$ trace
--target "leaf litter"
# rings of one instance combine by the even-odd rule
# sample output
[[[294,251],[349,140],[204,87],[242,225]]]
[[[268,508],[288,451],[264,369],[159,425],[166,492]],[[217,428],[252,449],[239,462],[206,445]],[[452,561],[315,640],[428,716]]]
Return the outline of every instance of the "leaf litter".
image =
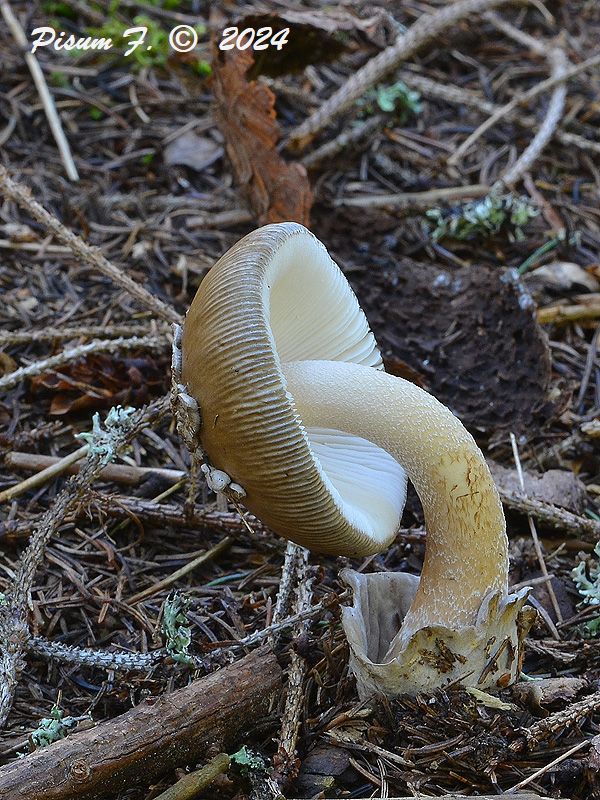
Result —
[[[182,65],[135,76],[120,63],[98,70],[92,57],[67,92],[65,111],[78,161],[87,166],[84,182],[66,191],[54,144],[42,124],[15,126],[4,147],[7,162],[34,175],[38,198],[118,264],[129,251],[142,253],[134,272],[160,295],[173,297],[183,313],[192,289],[172,267],[182,256],[209,264],[250,228],[247,203],[255,222],[310,218],[354,284],[391,368],[423,384],[448,404],[481,440],[495,442],[494,455],[512,470],[511,459],[498,443],[515,430],[529,469],[547,457],[576,472],[587,493],[569,506],[598,515],[599,458],[588,431],[599,410],[598,378],[593,343],[596,319],[539,327],[530,297],[512,273],[536,253],[532,269],[558,259],[592,275],[600,262],[596,156],[553,142],[532,170],[532,182],[561,224],[580,233],[579,242],[565,236],[550,252],[544,219],[531,218],[519,243],[497,230],[492,238],[466,242],[432,241],[418,216],[389,209],[337,210],[331,200],[344,195],[426,191],[450,186],[458,179],[444,167],[444,158],[483,118],[473,107],[422,93],[418,112],[401,121],[390,116],[365,140],[351,141],[308,178],[300,164],[278,150],[283,135],[307,114],[306,99],[316,108],[364,61],[395,37],[394,24],[411,25],[420,9],[387,5],[368,31],[345,29],[346,44],[328,64],[316,63],[267,85],[249,54],[214,55],[212,91]],[[368,710],[357,706],[335,603],[312,626],[302,646],[308,665],[299,749],[301,768],[295,791],[302,796],[370,796],[375,791],[401,794],[490,793],[516,784],[598,731],[597,713],[557,724],[526,749],[521,734],[547,718],[546,701],[503,692],[501,701],[520,710],[493,709],[457,688]],[[182,566],[223,536],[217,528],[189,529],[182,510],[174,523],[156,525],[139,513],[118,524],[104,514],[99,501],[80,519],[69,519],[51,545],[32,595],[31,623],[36,633],[69,644],[143,652],[161,646],[166,591],[133,606],[126,599]],[[0,407],[3,448],[64,455],[76,447],[75,435],[95,410],[120,403],[136,405],[164,392],[162,362],[137,364],[148,394],[140,397],[126,359],[93,357],[6,393]],[[231,548],[174,586],[190,601],[179,631],[196,656],[269,623],[283,556],[283,543],[266,533],[253,537],[241,532]],[[81,268],[67,252],[44,250],[44,239],[23,241],[7,235],[0,275],[3,297],[0,318],[4,330],[39,329],[58,323],[129,323],[133,309],[128,299]],[[30,657],[18,692],[2,758],[10,762],[23,735],[51,716],[58,690],[67,716],[106,719],[189,678],[165,668],[116,680],[91,666],[65,667]],[[525,673],[548,691],[547,676],[576,677],[579,686],[554,690],[550,708],[568,715],[573,699],[596,690],[600,666],[597,640],[583,630],[598,614],[578,594],[570,573],[576,566],[583,590],[596,588],[592,543],[562,536],[552,539],[542,527],[549,566],[574,609],[553,639],[541,619],[530,637]],[[452,45],[439,40],[409,65],[419,75],[502,102],[537,78],[528,53],[484,22],[485,36],[469,22]],[[582,798],[598,796],[598,747],[577,753],[543,773],[532,786],[541,794]],[[551,22],[528,8],[518,20],[525,30],[548,37],[563,25],[570,33],[574,59],[592,50],[600,28],[597,9],[570,3]],[[502,162],[528,139],[522,127],[508,119],[477,144],[460,177],[466,184],[495,179]],[[418,509],[411,506],[395,546],[366,565],[369,570],[420,568],[424,542]],[[188,457],[166,419],[147,437],[134,443],[127,457],[132,464],[165,467]],[[593,76],[573,82],[568,127],[594,144],[599,124]],[[38,108],[38,99],[6,31],[0,31],[0,48],[7,57],[6,83],[21,108]],[[30,492],[21,503],[0,509],[3,523],[26,524],[54,499],[61,477],[44,492]],[[516,580],[531,578],[536,565],[521,517],[509,521]],[[183,155],[168,156],[164,142],[188,122],[190,104],[207,125]],[[314,589],[316,602],[340,592],[335,560],[315,558],[320,570]],[[6,346],[5,368],[47,355],[43,342]],[[272,756],[277,714],[250,735],[252,751]],[[19,550],[18,537],[4,548],[0,589],[7,589]],[[145,159],[149,148],[190,169],[184,178]],[[552,289],[564,302],[578,300],[582,282],[576,278]],[[353,129],[351,113],[324,133],[323,141]],[[98,497],[119,503],[119,484],[98,483]],[[122,793],[118,800],[149,800],[157,790],[145,787]],[[298,644],[286,633],[277,648],[283,664]],[[32,226],[26,214],[9,207],[9,224]],[[221,784],[212,796],[232,798],[241,787]],[[99,120],[89,115],[88,99],[110,110]],[[57,425],[48,425],[49,400],[62,412]],[[354,7],[364,25],[375,16],[372,7]],[[316,40],[327,26],[304,17]],[[224,137],[227,160],[208,144]],[[553,502],[566,501],[562,488],[553,487]],[[3,474],[3,486],[20,479],[15,473]],[[157,488],[139,486],[128,500]],[[212,504],[205,488],[197,502]],[[211,107],[220,129],[211,131]],[[183,510],[184,492],[173,497]]]

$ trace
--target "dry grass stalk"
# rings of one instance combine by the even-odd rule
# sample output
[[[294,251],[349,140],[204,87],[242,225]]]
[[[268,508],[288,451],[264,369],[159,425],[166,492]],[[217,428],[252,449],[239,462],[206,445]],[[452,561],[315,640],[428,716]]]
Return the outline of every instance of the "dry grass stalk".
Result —
[[[51,130],[59,151],[67,175],[71,181],[79,181],[79,176],[71,152],[69,144],[65,134],[51,94],[49,90],[42,70],[35,56],[31,51],[29,41],[22,27],[7,0],[0,0],[0,11],[18,47],[23,53],[24,59],[29,69],[39,95]]]
[[[544,120],[537,130],[533,139],[515,163],[505,171],[494,185],[493,190],[502,191],[507,186],[512,186],[530,169],[554,134],[562,118],[567,94],[567,82],[561,82],[554,88]],[[488,12],[485,16],[496,28],[548,60],[551,70],[551,76],[555,78],[562,78],[569,64],[567,57],[562,48],[558,47],[548,49],[544,44],[525,32],[516,28],[493,12]]]
[[[40,486],[65,472],[67,468],[83,458],[87,455],[89,448],[87,444],[63,458],[57,460],[46,468],[4,491],[0,493],[0,504],[13,499],[19,496],[29,490]]]
[[[224,753],[220,753],[201,769],[185,775],[175,784],[155,798],[155,800],[194,800],[206,787],[210,786],[217,776],[227,771],[230,763],[230,759],[228,755]]]
[[[223,552],[233,543],[234,539],[230,536],[226,536],[217,543],[216,545],[202,553],[185,565],[168,576],[164,579],[151,586],[128,599],[128,603],[132,605],[150,597],[159,592],[169,587],[179,579],[195,569],[199,565],[214,558],[218,555]]]
[[[547,306],[538,310],[537,316],[539,324],[565,324],[571,322],[579,322],[595,320],[600,318],[600,293],[591,293],[586,295],[581,296],[581,302],[570,304],[560,303]]]
[[[564,753],[557,757],[541,768],[537,770],[529,776],[512,787],[511,788],[510,792],[515,792],[528,785],[549,771],[554,767],[571,756],[571,755],[590,745],[590,740],[586,740],[579,743],[570,748]]]
[[[549,595],[558,621],[562,622],[563,618],[546,565],[536,528],[531,515],[528,515],[528,522],[537,558],[542,574],[546,580],[546,587]],[[515,435],[511,431],[510,440],[512,449],[521,490],[525,495],[525,485],[518,447]],[[551,630],[556,639],[560,639],[560,635],[553,624]]]

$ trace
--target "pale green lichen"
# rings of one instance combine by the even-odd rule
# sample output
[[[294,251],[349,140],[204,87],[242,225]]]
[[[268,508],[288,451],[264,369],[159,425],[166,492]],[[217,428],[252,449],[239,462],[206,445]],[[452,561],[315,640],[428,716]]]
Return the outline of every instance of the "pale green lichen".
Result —
[[[371,116],[375,111],[377,106],[379,110],[388,113],[394,113],[401,122],[406,120],[409,114],[417,115],[422,111],[421,96],[417,91],[411,89],[402,81],[389,85],[379,85],[365,94],[357,103],[359,110],[363,116]]]
[[[116,445],[123,431],[129,426],[130,419],[136,410],[130,407],[123,408],[119,405],[110,409],[102,426],[98,412],[92,416],[92,431],[77,434],[77,438],[81,439],[89,445],[91,455],[99,457],[102,464],[108,464],[116,456]]]
[[[479,200],[471,201],[449,210],[434,208],[426,211],[426,216],[436,225],[431,231],[431,237],[437,241],[447,236],[459,240],[467,240],[494,235],[503,230],[507,231],[510,239],[520,241],[524,238],[523,227],[540,212],[524,197],[517,197],[511,194],[503,195],[492,193]]]
[[[600,606],[600,542],[598,542],[594,550],[598,560],[594,566],[583,560],[571,571],[572,578],[580,594],[583,599],[582,603],[592,606]],[[600,616],[599,616],[582,624],[579,629],[584,638],[593,638],[600,634]]]
[[[230,761],[249,771],[264,771],[266,766],[265,761],[261,755],[251,750],[244,745],[242,748],[231,756]]]
[[[64,712],[56,705],[51,708],[50,717],[41,719],[36,729],[31,733],[30,738],[32,744],[37,749],[47,746],[66,737],[67,733],[76,726],[78,722],[89,717],[80,717],[64,716]]]
[[[188,624],[187,613],[190,601],[178,592],[172,592],[165,602],[163,617],[163,632],[165,636],[167,652],[177,663],[190,664],[194,663],[188,651],[191,643],[191,630]]]
[[[598,542],[594,551],[599,560],[594,566],[590,565],[588,571],[586,561],[582,561],[572,570],[571,574],[584,603],[591,605],[600,605],[600,542]]]

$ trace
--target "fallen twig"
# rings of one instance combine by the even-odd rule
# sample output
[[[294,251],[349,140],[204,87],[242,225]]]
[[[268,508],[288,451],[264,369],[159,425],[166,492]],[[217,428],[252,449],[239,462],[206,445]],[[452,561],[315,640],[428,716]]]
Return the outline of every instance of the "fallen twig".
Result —
[[[272,623],[277,623],[288,615],[298,578],[299,571],[303,571],[303,567],[305,556],[305,549],[290,541],[287,541],[284,559],[274,611],[273,612]],[[274,646],[276,639],[274,636],[270,641],[271,646]]]
[[[595,520],[582,517],[567,510],[549,503],[529,497],[523,494],[512,491],[507,491],[499,488],[499,492],[502,503],[509,508],[515,511],[533,516],[544,524],[585,540],[591,536],[595,543],[600,537],[600,523]]]
[[[406,31],[400,34],[394,43],[369,61],[343,84],[340,89],[303,123],[292,131],[287,142],[302,150],[312,137],[395,67],[411,55],[423,44],[454,23],[492,8],[505,4],[509,0],[460,0],[429,14],[424,14]]]
[[[116,284],[126,290],[143,305],[155,313],[159,318],[172,322],[181,322],[181,317],[173,308],[155,296],[112,263],[96,248],[90,246],[81,238],[68,229],[54,216],[32,197],[29,188],[11,178],[4,167],[0,165],[0,191],[27,211],[34,218],[43,225],[60,241],[67,245],[82,261],[108,277]]]
[[[217,776],[227,771],[230,763],[230,759],[228,755],[224,753],[220,753],[201,769],[184,776],[175,784],[155,798],[155,800],[194,800],[207,786],[211,785]]]
[[[514,752],[518,752],[526,748],[532,749],[549,737],[559,733],[577,723],[589,714],[595,713],[600,707],[600,692],[596,692],[582,700],[572,704],[565,709],[551,714],[545,718],[538,721],[522,731],[523,737],[512,743],[508,748]]]
[[[538,95],[543,93],[593,67],[600,64],[600,54],[596,54],[577,65],[567,69],[559,75],[553,76],[541,82],[527,91],[518,95],[495,112],[466,139],[449,159],[447,163],[452,166],[456,166],[465,154],[482,135],[499,121],[516,110],[519,106],[528,102]]]
[[[56,340],[75,339],[81,337],[92,337],[96,339],[101,339],[150,335],[162,335],[163,331],[152,330],[154,324],[149,321],[147,325],[112,325],[102,326],[96,325],[55,328],[47,327],[39,330],[17,331],[0,331],[0,348],[8,345],[25,344]]]
[[[124,714],[90,729],[74,733],[62,740],[9,763],[0,769],[0,796],[5,800],[21,800],[25,797],[40,800],[76,800],[117,793],[140,784],[145,785],[176,767],[194,763],[203,757],[209,743],[217,742],[224,750],[238,743],[241,734],[246,733],[270,713],[272,704],[281,691],[281,671],[271,650],[260,650],[229,666],[173,692],[142,703]]]
[[[446,187],[419,192],[412,192],[382,195],[365,195],[357,197],[340,198],[333,201],[333,206],[352,206],[366,208],[375,208],[387,206],[397,209],[416,209],[429,208],[436,203],[461,199],[480,197],[487,195],[490,191],[490,187],[482,184],[464,186]]]
[[[306,662],[303,656],[293,648],[290,655],[290,663],[287,674],[286,700],[281,722],[278,740],[278,750],[274,760],[276,778],[280,786],[284,786],[295,777],[297,770],[296,748],[300,726],[300,718],[304,697],[303,687],[306,670]],[[300,547],[297,559],[295,597],[294,607],[296,615],[310,610],[312,598],[312,580],[308,575],[308,563],[309,551]],[[303,618],[294,626],[294,635],[297,641],[305,634],[308,628],[307,619]]]
[[[4,725],[10,711],[18,675],[23,666],[23,658],[29,636],[27,613],[31,588],[36,571],[43,558],[47,541],[58,531],[65,518],[78,504],[105,464],[114,457],[120,448],[134,437],[142,428],[160,418],[168,407],[166,398],[162,398],[149,406],[134,412],[127,417],[123,415],[110,431],[106,443],[106,450],[91,449],[86,461],[79,474],[71,479],[57,497],[52,507],[42,515],[34,530],[27,548],[20,561],[13,585],[0,607],[0,727]]]
[[[153,336],[109,339],[105,340],[96,340],[65,350],[61,353],[32,363],[0,377],[0,391],[4,391],[14,386],[21,381],[64,365],[93,353],[106,352],[112,353],[125,349],[160,349],[165,347],[166,338],[162,339],[158,336]]]
[[[155,467],[138,467],[133,465],[109,464],[103,468],[99,474],[99,479],[129,486],[137,486],[151,475],[158,476],[169,484],[176,484],[187,476],[182,470]],[[17,470],[36,472],[40,470],[44,470],[63,460],[58,457],[14,451],[4,454],[2,462],[6,468]],[[75,474],[79,472],[83,462],[77,461],[67,465],[64,471],[68,474]]]
[[[31,655],[66,663],[117,671],[146,671],[156,666],[170,657],[166,649],[155,650],[148,653],[137,653],[71,646],[48,640],[39,636],[31,636],[26,645],[26,649]]]

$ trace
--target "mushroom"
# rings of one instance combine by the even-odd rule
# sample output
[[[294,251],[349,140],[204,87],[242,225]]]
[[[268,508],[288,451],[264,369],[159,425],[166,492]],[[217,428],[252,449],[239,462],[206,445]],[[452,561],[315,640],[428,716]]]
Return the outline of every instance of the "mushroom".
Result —
[[[306,228],[292,222],[263,226],[242,239],[219,260],[203,280],[187,314],[180,342],[176,337],[174,365],[178,425],[190,447],[201,450],[209,472],[218,471],[224,492],[235,486],[235,496],[276,533],[313,550],[334,555],[363,556],[383,551],[395,538],[406,497],[406,472],[421,499],[428,533],[424,564],[421,577],[400,573],[362,574],[346,569],[341,575],[354,591],[354,607],[343,609],[343,625],[350,645],[351,661],[361,697],[378,691],[391,695],[433,688],[455,680],[483,689],[512,682],[519,673],[523,638],[531,623],[531,610],[524,608],[527,590],[508,595],[507,541],[503,511],[490,472],[476,443],[452,412],[428,393],[409,382],[384,372],[381,357],[366,319],[345,277],[322,245]]]

